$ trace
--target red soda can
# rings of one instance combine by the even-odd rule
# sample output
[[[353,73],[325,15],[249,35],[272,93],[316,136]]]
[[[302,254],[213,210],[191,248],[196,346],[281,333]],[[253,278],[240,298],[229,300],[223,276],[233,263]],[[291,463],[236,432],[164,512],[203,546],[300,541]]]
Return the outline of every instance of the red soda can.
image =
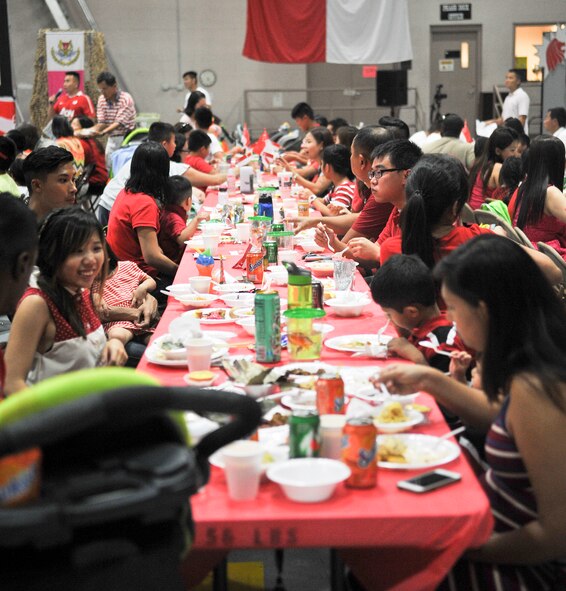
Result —
[[[370,418],[355,418],[347,421],[343,431],[341,460],[351,469],[351,475],[346,481],[346,486],[353,488],[370,488],[376,486],[377,478],[377,430]]]
[[[261,284],[263,281],[264,270],[263,263],[263,252],[249,252],[246,256],[246,267],[247,279],[251,282],[257,284]]]
[[[345,414],[344,399],[344,383],[342,379],[339,375],[331,374],[324,374],[316,381],[316,404],[319,415],[328,414]]]

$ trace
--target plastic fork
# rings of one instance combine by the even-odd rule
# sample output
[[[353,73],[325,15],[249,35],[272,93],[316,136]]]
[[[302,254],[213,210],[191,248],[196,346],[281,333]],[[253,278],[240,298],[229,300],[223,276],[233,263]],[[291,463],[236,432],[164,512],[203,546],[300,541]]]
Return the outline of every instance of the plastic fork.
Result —
[[[434,350],[437,354],[446,356],[451,358],[452,357],[452,353],[440,349],[430,341],[420,341],[418,344],[423,347],[428,348]]]

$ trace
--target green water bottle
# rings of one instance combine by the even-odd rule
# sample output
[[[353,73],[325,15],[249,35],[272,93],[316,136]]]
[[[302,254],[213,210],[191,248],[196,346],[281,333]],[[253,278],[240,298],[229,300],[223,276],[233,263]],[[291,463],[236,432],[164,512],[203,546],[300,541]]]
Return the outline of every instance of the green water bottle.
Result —
[[[310,271],[306,269],[298,267],[294,262],[286,261],[282,261],[288,272],[288,309],[299,308],[312,308],[312,275]]]

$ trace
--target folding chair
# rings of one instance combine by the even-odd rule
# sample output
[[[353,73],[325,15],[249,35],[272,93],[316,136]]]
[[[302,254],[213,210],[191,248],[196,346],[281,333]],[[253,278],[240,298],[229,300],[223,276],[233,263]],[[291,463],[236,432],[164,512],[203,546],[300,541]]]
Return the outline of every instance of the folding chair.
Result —
[[[461,221],[465,224],[475,224],[476,222],[474,211],[467,203],[465,203],[460,214]]]
[[[521,240],[522,244],[528,248],[534,248],[533,244],[521,228],[520,228],[516,226],[515,225],[514,230],[517,235]]]
[[[523,244],[523,242],[511,225],[495,214],[489,211],[477,209],[474,212],[476,223],[480,224],[500,226],[506,233],[507,237],[519,244]]]

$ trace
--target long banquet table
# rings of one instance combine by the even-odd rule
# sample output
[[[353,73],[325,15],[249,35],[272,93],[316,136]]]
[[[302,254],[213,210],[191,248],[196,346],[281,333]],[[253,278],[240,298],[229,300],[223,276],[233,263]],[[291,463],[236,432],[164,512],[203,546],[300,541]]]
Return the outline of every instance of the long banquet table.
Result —
[[[490,536],[492,521],[488,501],[465,457],[461,455],[446,467],[463,475],[460,483],[419,496],[396,488],[397,481],[423,471],[378,469],[378,487],[367,490],[355,490],[339,485],[331,500],[316,504],[299,504],[287,500],[279,486],[270,482],[262,483],[258,498],[250,503],[229,500],[223,472],[212,466],[210,481],[191,501],[196,530],[193,550],[217,550],[301,547],[326,547],[339,550],[339,554],[367,589],[426,590],[435,588],[466,548],[481,545]],[[333,325],[334,330],[329,336],[376,332],[385,322],[384,313],[373,301],[359,318],[339,318],[328,309],[324,321]],[[148,373],[167,385],[184,385],[183,377],[187,370],[151,364],[144,356],[137,369]],[[323,347],[321,361],[337,366],[381,366],[388,361],[357,357]],[[440,436],[449,430],[432,397],[422,393],[419,402],[432,407],[428,422],[417,426],[415,432]],[[187,309],[171,298],[152,339],[166,333],[170,322]],[[242,245],[222,244],[219,251],[226,257],[225,270],[236,278],[243,272],[231,268],[241,255]],[[186,283],[189,277],[197,274],[193,252],[187,249],[179,267],[174,283]],[[238,334],[232,341],[240,343],[253,341],[237,324],[210,326],[210,330],[227,329]],[[358,273],[353,288],[361,292],[368,289],[366,282]],[[251,354],[247,346],[230,349],[230,354]],[[214,206],[216,194],[207,194],[205,205]],[[281,363],[289,362],[284,350]],[[278,288],[283,298],[287,288]],[[303,251],[296,250],[298,262]]]

